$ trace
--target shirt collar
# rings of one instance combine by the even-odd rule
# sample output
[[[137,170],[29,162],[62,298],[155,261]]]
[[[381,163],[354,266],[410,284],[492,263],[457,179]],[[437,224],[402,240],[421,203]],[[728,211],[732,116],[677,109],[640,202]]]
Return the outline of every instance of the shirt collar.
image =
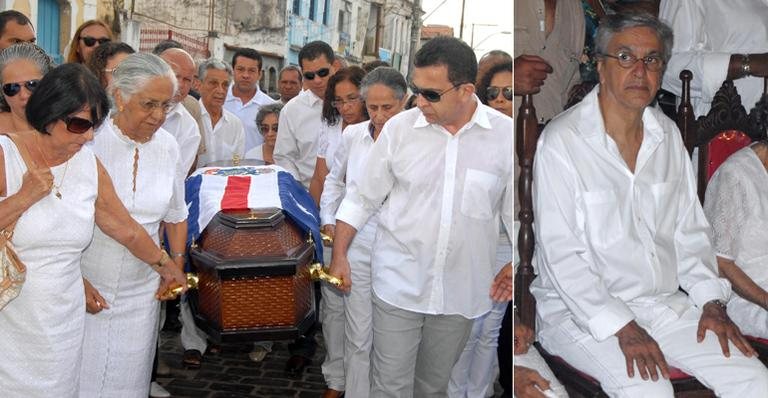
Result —
[[[204,105],[202,101],[202,99],[198,100],[199,104],[200,104],[201,116],[207,116],[210,120],[210,115],[207,109]],[[228,120],[227,111],[222,107],[222,118],[226,123]]]
[[[314,94],[311,90],[307,89],[302,93],[306,96],[308,105],[313,106],[317,104],[318,102],[322,102],[324,100],[323,99]]]
[[[573,112],[579,112],[580,117],[576,118],[576,129],[582,136],[587,137],[607,134],[598,99],[598,95],[600,86],[598,83],[592,91],[585,96],[581,103],[573,108]],[[662,126],[657,116],[656,112],[651,106],[647,106],[643,112],[642,121],[643,119],[644,132],[658,140],[661,140],[667,132]]]
[[[474,124],[485,129],[491,129],[492,126],[488,117],[489,108],[481,103],[476,95],[473,95],[477,105],[472,117],[466,125],[462,126],[462,129],[471,128]],[[420,110],[419,114],[414,124],[414,128],[422,128],[431,124],[426,119]]]
[[[257,100],[259,99],[261,91],[259,86],[257,83],[256,87],[256,91],[251,99],[242,105],[247,105],[252,103],[259,104]],[[234,84],[233,82],[229,88],[227,94],[227,98],[226,96],[225,102],[235,101],[236,100],[240,100],[240,98],[235,96],[233,92]]]

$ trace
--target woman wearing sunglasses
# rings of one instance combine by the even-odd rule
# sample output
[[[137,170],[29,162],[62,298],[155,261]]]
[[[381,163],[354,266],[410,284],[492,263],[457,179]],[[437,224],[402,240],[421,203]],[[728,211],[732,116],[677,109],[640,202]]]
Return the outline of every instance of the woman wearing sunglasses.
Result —
[[[263,160],[267,165],[274,164],[274,160],[273,156],[278,130],[279,115],[282,108],[282,103],[274,103],[262,107],[256,115],[256,123],[260,133],[264,139],[264,142],[248,151],[245,155],[245,159]]]
[[[90,56],[98,45],[114,40],[113,34],[108,24],[100,20],[88,20],[79,26],[74,35],[72,40],[69,45],[69,51],[66,60],[67,63],[78,63],[85,64],[90,58]]]
[[[53,67],[52,59],[38,46],[28,43],[20,43],[11,46],[0,52],[0,83],[2,87],[2,93],[0,97],[0,133],[28,131],[32,129],[27,121],[25,113],[26,105],[32,93],[37,87],[41,78]]]
[[[157,294],[184,283],[184,277],[170,258],[129,214],[116,195],[110,177],[90,149],[82,147],[93,138],[93,128],[99,126],[108,113],[108,99],[102,87],[85,67],[75,64],[65,64],[50,71],[30,98],[26,110],[27,118],[36,132],[12,137],[0,136],[0,227],[7,228],[15,222],[12,239],[17,255],[27,268],[26,279],[19,295],[0,310],[0,376],[3,397],[80,397],[78,390],[82,347],[90,342],[84,338],[85,300],[81,266],[82,253],[91,242],[95,226],[127,249],[162,278]],[[134,336],[114,336],[132,344]],[[101,265],[112,265],[105,261]]]
[[[172,99],[177,88],[176,76],[168,64],[156,55],[142,53],[129,55],[115,71],[110,89],[116,110],[97,131],[91,148],[113,180],[116,195],[132,216],[156,242],[160,240],[159,231],[162,222],[172,259],[172,268],[181,273],[183,268],[185,252],[187,208],[184,199],[184,180],[187,172],[181,164],[179,149],[174,137],[162,128],[166,114],[174,105]],[[145,260],[133,255],[104,231],[96,229],[92,243],[84,253],[81,266],[86,287],[86,314],[82,368],[80,374],[80,394],[84,396],[105,396],[146,397],[149,393],[150,379],[157,339],[160,305],[155,293],[161,278],[146,265]]]
[[[481,79],[477,92],[478,96],[483,103],[513,118],[513,92],[512,88],[513,82],[513,62],[504,62],[491,67]]]

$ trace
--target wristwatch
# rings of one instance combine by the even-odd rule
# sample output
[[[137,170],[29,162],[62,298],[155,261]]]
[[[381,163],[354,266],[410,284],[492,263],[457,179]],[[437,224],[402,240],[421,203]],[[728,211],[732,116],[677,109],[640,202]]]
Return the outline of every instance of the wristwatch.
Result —
[[[716,300],[711,300],[706,303],[705,304],[705,305],[711,303],[715,304],[722,308],[723,310],[727,310],[727,303],[722,300],[718,299],[714,299]]]
[[[751,73],[749,54],[742,54],[741,57],[741,69],[744,76],[749,76]]]

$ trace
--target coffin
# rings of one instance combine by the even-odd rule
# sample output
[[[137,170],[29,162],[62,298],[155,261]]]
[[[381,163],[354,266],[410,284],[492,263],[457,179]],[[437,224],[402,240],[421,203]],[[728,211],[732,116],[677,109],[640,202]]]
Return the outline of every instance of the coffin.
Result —
[[[316,320],[314,285],[311,280],[308,266],[314,256],[314,247],[302,230],[278,208],[260,208],[262,209],[220,211],[213,218],[190,251],[191,261],[199,278],[197,291],[190,294],[190,302],[197,326],[207,333],[212,341],[221,342],[293,339],[304,333]]]

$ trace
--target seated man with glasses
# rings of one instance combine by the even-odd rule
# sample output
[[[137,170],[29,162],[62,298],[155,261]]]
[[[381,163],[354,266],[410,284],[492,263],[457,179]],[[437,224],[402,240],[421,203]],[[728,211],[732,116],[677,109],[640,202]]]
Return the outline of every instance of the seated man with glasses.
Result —
[[[477,73],[477,62],[473,50],[465,43],[452,37],[438,37],[426,42],[415,56],[412,87],[417,107],[391,117],[371,147],[360,178],[348,184],[346,195],[337,211],[331,275],[343,277],[342,291],[349,292],[351,285],[348,249],[354,237],[372,215],[378,212],[379,223],[371,256],[373,307],[373,337],[371,397],[395,396],[431,397],[446,396],[451,371],[466,344],[474,319],[490,312],[493,301],[510,301],[512,294],[512,268],[509,264],[496,274],[496,251],[501,218],[509,231],[513,230],[513,120],[480,103],[475,93],[474,81]]]
[[[754,351],[724,309],[732,288],[726,280],[719,277],[708,224],[698,200],[690,159],[675,123],[658,110],[649,106],[660,86],[664,67],[671,53],[672,31],[667,25],[646,14],[609,15],[602,21],[596,39],[600,84],[579,103],[551,121],[539,140],[534,166],[534,215],[536,235],[535,264],[539,275],[530,288],[537,301],[538,338],[545,349],[598,380],[608,396],[635,397],[672,397],[674,392],[669,380],[669,365],[695,376],[722,397],[768,396],[768,371],[757,359]]]

